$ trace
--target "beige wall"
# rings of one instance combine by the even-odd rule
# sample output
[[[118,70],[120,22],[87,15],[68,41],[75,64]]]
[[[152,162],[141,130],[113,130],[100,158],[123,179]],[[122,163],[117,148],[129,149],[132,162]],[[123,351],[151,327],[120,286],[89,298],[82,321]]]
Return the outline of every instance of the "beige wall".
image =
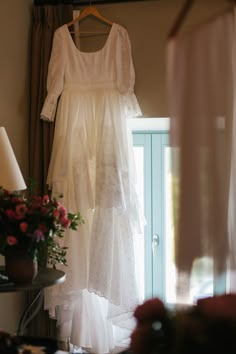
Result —
[[[26,177],[27,175],[28,128],[29,102],[29,83],[30,69],[29,65],[30,61],[30,35],[31,13],[31,6],[32,0],[11,0],[10,2],[6,1],[1,1],[0,8],[0,46],[1,50],[0,61],[0,125],[5,127],[23,173]]]
[[[0,6],[0,48],[1,52],[0,57],[0,125],[5,127],[14,150],[18,161],[24,175],[27,176],[28,166],[27,152],[28,150],[28,131],[29,99],[29,65],[31,6],[32,0],[13,0],[9,1],[1,1]],[[10,332],[16,331],[19,318],[22,311],[25,300],[25,293],[12,293],[0,294],[0,328]]]

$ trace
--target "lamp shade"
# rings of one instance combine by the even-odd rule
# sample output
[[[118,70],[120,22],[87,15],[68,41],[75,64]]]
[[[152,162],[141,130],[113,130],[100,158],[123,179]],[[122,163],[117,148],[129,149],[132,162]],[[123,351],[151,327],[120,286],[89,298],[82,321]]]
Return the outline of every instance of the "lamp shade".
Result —
[[[11,145],[4,127],[0,127],[0,186],[10,191],[14,191],[26,189],[26,186],[15,156]]]

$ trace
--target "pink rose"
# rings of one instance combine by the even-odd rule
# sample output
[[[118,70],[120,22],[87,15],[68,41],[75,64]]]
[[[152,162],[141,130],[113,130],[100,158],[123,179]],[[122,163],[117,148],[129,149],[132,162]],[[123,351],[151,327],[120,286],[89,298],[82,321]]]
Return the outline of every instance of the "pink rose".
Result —
[[[27,208],[25,204],[20,204],[16,206],[16,211],[15,215],[16,219],[20,219],[24,218],[25,215],[27,211]]]
[[[42,202],[44,205],[49,203],[49,199],[50,200],[48,195],[44,195],[43,198]]]
[[[59,219],[60,224],[65,228],[69,228],[69,227],[71,223],[71,222],[68,218],[64,217],[63,217]]]
[[[65,217],[67,214],[65,207],[61,206],[58,208],[58,209],[60,213],[61,218],[62,217]]]
[[[26,222],[22,222],[22,224],[21,222],[19,226],[21,231],[25,233],[26,232],[28,228],[28,224]]]
[[[10,219],[15,219],[15,212],[11,209],[7,209],[6,212],[6,216]]]
[[[17,244],[17,240],[15,236],[7,236],[7,237],[6,241],[8,245],[12,246],[16,244]]]
[[[54,210],[53,210],[52,214],[54,218],[58,219],[60,215],[60,213],[58,209]]]

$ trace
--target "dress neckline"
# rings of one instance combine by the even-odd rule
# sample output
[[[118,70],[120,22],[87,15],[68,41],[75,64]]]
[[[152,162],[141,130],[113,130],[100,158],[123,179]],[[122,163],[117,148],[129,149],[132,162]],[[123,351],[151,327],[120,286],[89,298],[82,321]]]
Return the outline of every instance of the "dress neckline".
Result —
[[[107,46],[109,42],[115,27],[115,23],[113,22],[111,26],[111,28],[105,43],[102,48],[96,51],[88,52],[82,51],[76,47],[76,46],[72,38],[68,28],[67,24],[64,25],[65,31],[67,34],[69,38],[69,40],[73,48],[79,53],[83,55],[88,55],[97,54],[103,51]]]

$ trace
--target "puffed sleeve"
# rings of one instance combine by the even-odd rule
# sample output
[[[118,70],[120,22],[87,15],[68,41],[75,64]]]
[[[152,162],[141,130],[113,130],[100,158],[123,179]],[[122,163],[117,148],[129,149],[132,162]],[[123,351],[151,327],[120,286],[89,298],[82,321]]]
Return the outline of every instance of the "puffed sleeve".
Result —
[[[140,116],[142,115],[142,113],[136,97],[134,93],[135,77],[135,73],[131,49],[131,45],[127,30],[124,27],[120,26],[118,30],[118,36],[116,48],[116,75],[117,75],[116,79],[118,91],[122,94],[124,101],[124,105],[126,108],[126,116],[129,118]]]
[[[51,122],[54,121],[57,104],[58,99],[62,92],[64,83],[64,70],[65,72],[64,63],[64,59],[63,50],[61,49],[62,43],[62,33],[60,27],[54,34],[51,55],[48,67],[47,86],[47,95],[45,100],[43,106],[40,116],[41,119]]]

